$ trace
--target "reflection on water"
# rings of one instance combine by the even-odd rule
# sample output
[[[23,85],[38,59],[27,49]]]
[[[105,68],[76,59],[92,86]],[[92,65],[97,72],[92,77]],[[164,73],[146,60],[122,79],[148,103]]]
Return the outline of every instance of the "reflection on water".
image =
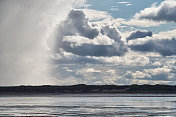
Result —
[[[25,96],[21,97],[0,97],[0,116],[107,116],[105,115],[111,116],[115,116],[113,115],[120,116],[154,116],[175,116],[176,114],[176,97],[152,97],[152,95],[149,96],[151,97],[122,97],[116,96],[118,97],[112,96],[87,96],[74,96],[70,95],[62,96],[64,95],[60,96],[42,96],[34,97],[30,96],[30,97]]]

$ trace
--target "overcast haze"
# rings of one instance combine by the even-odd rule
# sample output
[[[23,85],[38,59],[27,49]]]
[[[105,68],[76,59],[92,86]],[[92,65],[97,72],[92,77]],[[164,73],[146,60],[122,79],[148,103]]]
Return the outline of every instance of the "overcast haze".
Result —
[[[118,85],[125,84],[175,84],[176,78],[176,0],[128,0],[126,1],[118,0],[48,0],[0,0],[0,81],[0,85],[42,85],[46,84],[53,85],[91,84],[114,84]]]

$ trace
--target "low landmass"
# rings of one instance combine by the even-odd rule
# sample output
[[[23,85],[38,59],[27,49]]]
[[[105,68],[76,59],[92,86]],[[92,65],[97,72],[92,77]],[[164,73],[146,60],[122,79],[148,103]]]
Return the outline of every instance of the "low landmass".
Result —
[[[93,85],[77,84],[79,85],[65,86],[54,86],[50,85],[36,86],[1,86],[0,89],[0,95],[13,95],[11,94],[18,95],[30,95],[34,94],[38,95],[43,94],[83,94],[90,93],[95,94],[104,93],[125,94],[146,93],[150,94],[155,93],[159,93],[166,94],[164,93],[172,94],[176,94],[176,85],[147,85],[149,84],[143,85]]]

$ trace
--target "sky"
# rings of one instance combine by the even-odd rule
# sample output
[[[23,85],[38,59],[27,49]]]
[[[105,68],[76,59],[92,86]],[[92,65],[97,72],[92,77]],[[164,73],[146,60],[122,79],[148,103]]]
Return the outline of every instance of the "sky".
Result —
[[[53,0],[52,2],[49,0],[32,0],[28,1],[20,0],[1,0],[0,5],[0,85],[43,85],[47,84],[52,85],[94,84],[92,85],[113,84],[118,85],[141,84],[166,84],[175,85],[176,77],[176,0],[90,0]]]

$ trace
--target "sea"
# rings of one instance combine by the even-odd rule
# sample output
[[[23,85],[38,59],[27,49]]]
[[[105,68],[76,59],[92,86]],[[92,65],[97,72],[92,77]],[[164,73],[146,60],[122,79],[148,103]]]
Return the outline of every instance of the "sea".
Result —
[[[6,96],[8,95],[0,95],[0,116],[48,116],[69,117],[122,117],[135,117],[139,116],[168,117],[172,117],[176,116],[176,94],[66,94],[64,95],[13,95]]]

